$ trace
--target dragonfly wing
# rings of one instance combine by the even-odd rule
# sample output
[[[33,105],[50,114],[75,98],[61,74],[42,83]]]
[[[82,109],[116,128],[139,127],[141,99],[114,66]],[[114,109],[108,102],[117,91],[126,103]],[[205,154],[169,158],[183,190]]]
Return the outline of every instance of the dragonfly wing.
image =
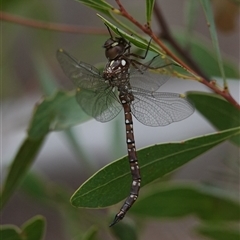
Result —
[[[95,85],[98,85],[99,81],[104,82],[104,80],[101,75],[98,69],[89,64],[79,61],[73,57],[63,50],[59,49],[57,52],[57,58],[66,76],[68,76],[76,86],[82,89],[90,89],[95,87]]]
[[[181,121],[189,116],[194,112],[194,108],[190,102],[186,98],[186,97],[180,94],[172,93],[168,93],[154,92],[146,91],[142,89],[137,89],[133,88],[132,91],[134,95],[134,100],[131,107],[132,112],[136,119],[145,125],[150,126],[162,126],[167,125],[173,122]]]
[[[105,81],[102,77],[98,69],[89,64],[79,61],[70,55],[66,52],[61,49],[57,51],[57,58],[65,74],[71,79],[74,84],[78,87],[76,97],[77,101],[85,112],[89,115],[95,118],[97,121],[104,122],[110,121],[111,119],[115,118],[122,108],[120,103],[117,100],[116,93],[112,91],[112,88]]]
[[[144,89],[148,91],[152,91],[153,92],[158,90],[170,77],[170,75],[165,75],[150,71],[141,72],[137,70],[136,70],[131,73],[130,76],[130,82],[132,87]]]
[[[160,57],[162,56],[160,55],[155,55],[157,56],[153,57],[150,61],[143,64],[137,65],[137,68],[135,67],[131,69],[130,80],[132,86],[137,88],[141,88],[146,90],[149,91],[157,91],[172,75],[172,63],[168,59]]]
[[[89,115],[95,118],[97,121],[104,122],[110,121],[118,115],[122,108],[121,104],[117,101],[117,97],[115,93],[113,92],[111,87],[107,86],[102,86],[102,82],[100,86],[100,83],[99,86],[94,89],[86,89],[82,91],[81,90],[81,89],[77,91],[77,96],[76,94],[77,101],[85,112]]]

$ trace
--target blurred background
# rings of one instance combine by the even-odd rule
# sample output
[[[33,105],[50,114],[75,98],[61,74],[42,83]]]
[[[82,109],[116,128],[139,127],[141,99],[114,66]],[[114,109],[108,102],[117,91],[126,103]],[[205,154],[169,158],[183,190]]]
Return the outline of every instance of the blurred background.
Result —
[[[55,85],[59,89],[75,89],[72,84],[63,73],[56,59],[56,50],[61,47],[79,60],[98,66],[106,62],[102,46],[108,36],[107,34],[83,33],[74,34],[27,27],[20,24],[2,21],[1,40],[1,81],[2,89],[1,94],[2,104],[2,166],[3,170],[2,181],[6,175],[7,169],[26,135],[26,131],[35,105],[43,97],[46,84]],[[89,177],[97,170],[108,163],[126,154],[123,113],[111,122],[102,124],[93,120],[72,128],[69,132],[53,132],[48,137],[32,168],[32,172],[44,179],[50,184],[67,188],[70,195]],[[104,32],[106,28],[100,19],[96,16],[96,12],[76,1],[69,1],[65,0],[57,1],[52,0],[32,1],[23,0],[19,1],[4,1],[2,10],[7,13],[29,19],[44,21],[50,23],[58,23],[77,26],[86,29],[96,28]],[[68,232],[62,228],[64,221],[64,209],[55,209],[40,203],[20,189],[13,196],[5,207],[2,213],[2,223],[8,223],[20,225],[36,214],[41,214],[47,218],[46,240],[56,239],[61,240],[70,239]],[[226,166],[226,160],[237,161],[239,154],[239,150],[228,143],[223,143],[175,172],[172,177],[177,180],[206,181],[214,181],[224,185],[226,183],[218,173],[231,171],[231,166]],[[199,113],[195,112],[192,116],[185,120],[165,127],[153,128],[144,126],[134,119],[134,129],[137,149],[157,143],[177,141],[216,131]],[[239,7],[229,0],[212,1],[217,24],[220,48],[224,58],[233,68],[237,68],[239,61]],[[203,239],[192,233],[191,228],[198,223],[194,216],[180,220],[149,221],[146,228],[141,232],[141,240],[149,239],[156,240],[160,237],[165,240],[192,239]],[[157,1],[170,28],[176,35],[181,34],[185,31],[186,17],[186,3],[189,1],[159,0]],[[197,82],[177,79],[171,79],[162,87],[160,91],[183,93],[187,91],[209,91],[206,87]],[[194,22],[194,35],[207,47],[211,48],[211,42],[204,15],[200,7]],[[140,22],[144,22],[145,2],[136,0],[129,1],[123,0],[124,5]],[[234,98],[239,102],[239,82],[229,78],[229,87]],[[68,134],[75,137],[82,151],[77,151],[72,147]],[[153,18],[153,28],[156,32],[160,32],[159,26]],[[114,239],[111,234],[103,235],[102,239]],[[112,5],[116,6],[115,1],[109,1]],[[113,144],[119,146],[113,149]]]

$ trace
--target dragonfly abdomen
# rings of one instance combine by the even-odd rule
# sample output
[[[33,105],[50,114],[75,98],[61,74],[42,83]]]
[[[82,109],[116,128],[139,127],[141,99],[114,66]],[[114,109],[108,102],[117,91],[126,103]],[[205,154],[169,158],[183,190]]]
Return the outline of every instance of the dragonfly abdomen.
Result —
[[[123,107],[124,111],[125,118],[126,134],[126,140],[128,153],[128,157],[130,168],[132,179],[132,183],[129,196],[128,197],[125,201],[120,210],[116,215],[114,220],[112,224],[110,226],[116,224],[119,220],[123,219],[126,213],[131,207],[137,199],[138,198],[141,182],[140,170],[139,168],[136,150],[133,129],[133,123],[131,109],[130,105],[131,103],[128,98],[127,95],[120,95],[119,97]]]

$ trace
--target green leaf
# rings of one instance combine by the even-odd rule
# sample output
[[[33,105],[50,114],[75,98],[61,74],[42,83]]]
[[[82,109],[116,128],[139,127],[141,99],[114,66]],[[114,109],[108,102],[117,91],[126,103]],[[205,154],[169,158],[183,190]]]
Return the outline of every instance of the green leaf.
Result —
[[[87,5],[87,4],[100,8],[108,10],[110,10],[114,9],[114,7],[105,1],[103,0],[77,0],[77,1]]]
[[[200,0],[201,3],[203,7],[207,21],[208,26],[210,31],[210,34],[212,39],[212,43],[217,55],[218,63],[222,78],[224,81],[224,82],[226,81],[225,76],[224,70],[222,62],[222,60],[219,47],[218,39],[213,16],[213,12],[210,5],[210,1],[208,0]]]
[[[2,225],[0,229],[0,236],[1,240],[39,240],[43,239],[44,235],[45,227],[45,219],[41,216],[35,216],[23,224],[22,228],[20,230],[17,226],[11,225]]]
[[[45,231],[45,218],[41,216],[36,216],[24,223],[24,224],[22,227],[22,231],[21,235],[23,235],[25,240],[39,240],[43,239]]]
[[[0,228],[0,234],[1,240],[24,240],[20,237],[19,233],[20,235],[20,229],[17,227],[13,225],[1,225]]]
[[[185,48],[189,46],[190,41],[192,37],[192,35],[197,18],[196,19],[197,10],[198,12],[199,2],[197,1],[185,1],[184,6],[184,13],[183,11],[184,17],[184,25],[186,26],[184,32],[184,36]]]
[[[112,10],[114,10],[114,7],[105,1],[101,0],[76,0],[79,2],[89,7],[101,12],[111,18],[113,18],[111,14]]]
[[[231,137],[240,133],[240,128],[236,128],[229,130],[203,136],[180,142],[155,145],[138,151],[139,167],[140,165],[142,180],[141,185],[143,186],[171,172],[208,150]],[[129,189],[131,181],[131,176],[127,157],[124,157],[107,165],[96,173],[83,184],[73,195],[70,202],[76,207],[98,208],[112,205],[124,199],[129,193]]]
[[[33,62],[35,66],[36,71],[38,76],[37,75],[37,80],[38,80],[43,93],[48,96],[52,95],[57,89],[57,84],[54,80],[53,81],[54,77],[52,73],[52,70],[47,64],[45,59],[43,59],[43,56],[39,54],[38,55]]]
[[[46,98],[40,103],[36,106],[34,112],[28,131],[29,138],[33,139],[37,139],[42,137],[50,131],[54,131],[66,129],[70,127],[88,120],[91,118],[82,111],[75,98],[75,91],[73,92],[58,91],[51,96]]]
[[[51,187],[55,188],[56,187],[46,183],[48,182],[42,178],[35,173],[34,173],[31,171],[25,175],[25,176],[21,184],[21,190],[22,190],[34,199],[34,200],[41,201],[41,203],[46,202],[44,201],[52,199],[50,195],[54,194],[53,193],[52,190],[50,190]]]
[[[209,45],[209,43],[199,35],[192,35],[188,37],[188,40],[186,37],[183,32],[179,31],[174,35],[176,39],[180,42],[183,47],[186,48],[186,44],[189,47],[187,48],[191,50],[191,55],[199,66],[203,69],[206,74],[210,76],[216,76],[220,77],[221,73],[218,66],[217,55]],[[238,66],[237,66],[231,61],[227,59],[227,57],[223,59],[223,64],[225,73],[228,78],[234,78],[236,79],[240,77]]]
[[[116,239],[123,240],[136,240],[140,239],[138,237],[139,227],[136,226],[131,220],[126,217],[123,222],[120,222],[116,225],[110,229],[114,236],[116,236]],[[111,217],[112,220],[115,216],[115,215]]]
[[[143,49],[147,49],[148,45],[148,41],[143,38],[139,35],[137,37],[129,34],[124,31],[113,24],[103,17],[101,15],[97,14],[102,20],[114,33],[123,37],[128,40],[137,47]],[[157,53],[162,54],[159,52],[159,48],[158,48],[151,44],[149,50],[151,50]]]
[[[140,216],[160,218],[173,217],[173,218],[186,216],[191,214],[198,216],[201,220],[216,221],[225,221],[229,220],[234,221],[240,220],[240,206],[238,200],[237,200],[230,196],[229,192],[215,187],[203,185],[183,184],[159,184],[155,186],[154,190],[144,195],[136,202],[130,212]]]
[[[88,228],[88,231],[83,235],[85,236],[81,237],[81,240],[94,240],[98,238],[96,238],[97,236],[98,228],[96,226],[92,226],[92,228],[91,226],[89,230]]]
[[[32,140],[28,138],[24,141],[22,145],[18,151],[16,156],[13,161],[11,165],[3,186],[3,189],[1,193],[1,207],[3,207],[15,189],[20,183],[23,178],[29,169],[36,156],[42,145],[45,138],[46,137],[43,137],[36,140]]]
[[[25,175],[29,169],[37,154],[41,147],[47,133],[51,130],[59,130],[67,128],[80,122],[86,121],[90,117],[85,114],[81,109],[77,103],[75,97],[75,93],[70,92],[59,91],[51,96],[44,99],[40,104],[36,106],[29,128],[28,133],[28,137],[23,143],[12,163],[4,185],[1,197],[2,199],[2,206],[4,205],[17,186]]]
[[[150,60],[158,54],[161,56],[157,58],[157,59],[152,66],[157,67],[163,66],[170,63],[174,63],[174,61],[163,51],[158,47],[157,47],[151,43],[149,47],[149,41],[145,40],[144,38],[137,34],[133,35],[131,33],[131,35],[127,33],[113,24],[103,17],[101,15],[97,14],[103,21],[115,34],[120,36],[124,38],[130,42],[137,47],[145,50],[146,52],[146,49],[150,49],[146,58],[146,62]],[[173,67],[164,67],[164,68],[157,70],[161,73],[174,75],[175,76],[177,74],[173,74]],[[179,67],[176,68],[179,70]]]
[[[238,109],[228,102],[214,94],[198,92],[188,92],[187,95],[189,99],[193,102],[197,110],[205,117],[206,117],[209,122],[218,129],[220,130],[224,130],[240,126],[240,112]],[[238,136],[234,136],[231,140],[240,147],[240,137]]]
[[[235,229],[231,226],[219,225],[205,225],[198,228],[197,227],[197,232],[204,236],[214,240],[239,240],[240,238],[240,233],[239,229]]]
[[[150,27],[151,23],[151,19],[154,5],[155,0],[146,0],[146,14],[147,22],[149,25]]]

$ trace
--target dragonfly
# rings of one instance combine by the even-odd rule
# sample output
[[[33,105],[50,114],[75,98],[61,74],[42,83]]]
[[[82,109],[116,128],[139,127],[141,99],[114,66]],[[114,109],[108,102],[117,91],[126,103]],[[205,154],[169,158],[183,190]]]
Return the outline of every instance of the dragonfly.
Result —
[[[131,52],[131,44],[123,37],[113,37],[109,29],[110,38],[104,43],[105,55],[108,60],[104,69],[102,72],[90,64],[80,61],[75,58],[62,49],[57,50],[57,58],[64,73],[77,87],[76,100],[83,110],[98,121],[103,122],[108,122],[117,116],[123,108],[125,121],[127,151],[132,179],[129,195],[116,215],[110,226],[114,225],[118,222],[123,219],[127,212],[138,198],[141,184],[141,177],[136,150],[133,128],[133,119],[132,115],[140,122],[145,125],[155,127],[168,125],[169,123],[180,121],[190,116],[194,111],[194,107],[183,94],[164,92],[158,92],[159,88],[169,79],[169,75],[160,74],[153,70],[170,67],[168,65],[162,66],[156,66],[160,62],[162,63],[160,54],[145,64],[140,62],[139,59],[145,59],[150,45],[150,40],[144,57]]]

